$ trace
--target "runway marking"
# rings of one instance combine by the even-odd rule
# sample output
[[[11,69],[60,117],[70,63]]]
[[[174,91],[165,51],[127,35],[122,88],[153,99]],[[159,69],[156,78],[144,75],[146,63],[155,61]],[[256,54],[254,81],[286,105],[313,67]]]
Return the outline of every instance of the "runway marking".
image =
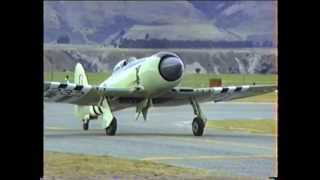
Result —
[[[70,128],[56,127],[45,127],[44,130],[82,130],[80,129]]]
[[[272,145],[272,147],[262,146],[252,144],[244,143],[222,141],[216,140],[204,139],[204,138],[199,141],[199,139],[197,138],[188,138],[170,137],[166,137],[166,138],[174,140],[189,142],[209,143],[216,144],[222,144],[234,146],[238,146],[252,148],[260,149],[277,151],[277,147],[276,145]],[[45,130],[58,130],[68,130],[72,131],[75,130],[79,130],[81,129],[76,129],[57,127],[46,127]],[[134,137],[133,135],[132,137]]]
[[[51,118],[54,117],[58,117],[62,118],[66,116],[71,116],[72,114],[67,113],[63,114],[51,113],[46,113],[47,116]]]
[[[247,147],[259,149],[272,150],[274,149],[271,147],[262,146],[251,144],[243,143],[231,142],[221,141],[215,140],[203,139],[200,141],[197,140],[199,139],[191,138],[171,138],[174,139],[182,141],[187,141],[192,142],[196,141],[197,142],[205,142],[215,144],[223,144],[237,146]]]
[[[56,127],[47,127],[43,129],[47,130],[65,130],[68,128]],[[70,130],[71,130],[71,129],[70,128]]]
[[[213,140],[214,143],[223,144],[225,144],[237,146],[243,146],[253,148],[262,149],[271,150],[274,148],[270,147],[262,146],[252,144],[242,143],[233,142],[219,141]],[[208,141],[213,141],[211,140],[205,140]]]
[[[148,161],[158,161],[175,160],[209,160],[226,159],[263,159],[270,159],[277,158],[269,155],[261,155],[243,156],[213,156],[204,155],[202,156],[194,156],[182,157],[174,156],[152,157],[146,157],[139,160]]]
[[[256,133],[264,133],[265,131],[258,130],[254,129],[246,128],[234,127],[230,126],[228,127],[230,131],[231,130],[240,131],[256,135]],[[223,127],[211,127],[215,129],[220,129],[225,130]],[[264,134],[262,135],[269,136],[274,136],[274,134]]]

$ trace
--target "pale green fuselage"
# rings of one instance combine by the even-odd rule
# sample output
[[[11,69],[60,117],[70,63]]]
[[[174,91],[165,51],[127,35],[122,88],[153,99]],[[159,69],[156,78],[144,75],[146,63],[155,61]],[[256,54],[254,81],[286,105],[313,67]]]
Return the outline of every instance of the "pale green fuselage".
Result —
[[[123,97],[115,98],[109,97],[110,110],[115,111],[130,107],[136,106],[137,104],[145,99],[151,99],[155,98],[160,95],[169,91],[180,83],[183,77],[183,73],[180,77],[174,81],[170,81],[166,80],[161,76],[159,68],[161,57],[156,55],[152,55],[152,56],[140,59],[134,59],[130,61],[125,65],[120,64],[125,60],[120,61],[115,67],[114,71],[110,77],[104,81],[99,85],[100,87],[120,89],[132,89],[133,91],[138,90],[135,88],[140,88],[144,98],[127,98]],[[75,111],[77,116],[80,118],[91,115],[93,117],[97,115],[96,113],[98,108],[97,105],[93,106],[86,106],[88,105],[80,106],[76,106]],[[83,68],[79,66],[80,67],[76,67],[75,76],[75,83],[82,84],[88,84],[86,76]],[[96,96],[89,92],[88,97]],[[157,102],[156,106],[161,105]],[[122,65],[120,66],[117,69],[117,65]],[[139,69],[137,72],[137,68]]]
[[[111,88],[133,88],[137,86],[136,68],[140,65],[139,76],[140,81],[139,85],[143,87],[145,92],[146,92],[146,96],[151,97],[156,97],[162,93],[166,92],[176,86],[182,81],[182,77],[175,81],[168,81],[163,78],[160,74],[159,70],[159,66],[160,58],[155,56],[151,56],[146,58],[135,60],[140,63],[138,63],[126,69],[121,69],[115,72],[106,80],[99,85],[101,86]]]

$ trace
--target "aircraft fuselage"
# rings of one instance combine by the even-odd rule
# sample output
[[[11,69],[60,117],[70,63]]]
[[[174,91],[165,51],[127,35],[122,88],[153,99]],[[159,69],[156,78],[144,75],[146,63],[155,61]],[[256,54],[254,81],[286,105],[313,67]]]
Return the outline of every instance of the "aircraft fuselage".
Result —
[[[134,60],[129,62],[118,70],[114,71],[110,77],[100,84],[100,86],[108,88],[142,88],[146,94],[146,97],[155,98],[160,95],[170,90],[178,85],[181,81],[183,77],[184,65],[180,58],[176,54],[172,53],[159,53],[148,57]],[[127,99],[123,98],[121,99],[116,99],[112,100],[112,110],[118,110],[133,106],[137,103],[143,99],[137,99],[129,98]],[[158,103],[154,104],[157,105]]]

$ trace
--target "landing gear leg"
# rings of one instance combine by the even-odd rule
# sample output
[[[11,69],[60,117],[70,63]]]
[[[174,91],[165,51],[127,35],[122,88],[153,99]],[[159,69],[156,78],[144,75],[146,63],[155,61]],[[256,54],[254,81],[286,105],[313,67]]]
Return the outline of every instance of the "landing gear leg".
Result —
[[[103,114],[102,115],[102,126],[105,130],[105,132],[107,136],[114,136],[116,134],[117,126],[117,120],[113,115],[108,101],[107,97],[103,97],[100,101],[100,103],[99,103],[102,109]]]
[[[89,128],[89,124],[90,120],[83,120],[83,130],[87,131]]]
[[[192,98],[191,100],[190,98],[190,102],[192,106],[194,111],[194,115],[196,116],[193,120],[192,125],[192,129],[194,136],[202,136],[204,132],[205,124],[206,126],[207,119],[202,112],[200,108],[200,106],[197,100]]]
[[[106,130],[106,135],[111,136],[115,135],[117,128],[117,120],[114,116],[112,120],[112,121],[108,127],[104,129]]]

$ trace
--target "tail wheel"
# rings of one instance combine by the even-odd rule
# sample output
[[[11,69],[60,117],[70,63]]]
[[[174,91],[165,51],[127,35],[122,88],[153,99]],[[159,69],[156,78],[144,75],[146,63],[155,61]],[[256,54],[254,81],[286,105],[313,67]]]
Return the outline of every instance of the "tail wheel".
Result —
[[[111,124],[105,129],[106,131],[106,135],[111,136],[115,135],[117,128],[117,119],[114,117],[112,120]]]
[[[194,136],[202,136],[204,131],[205,125],[203,120],[198,117],[194,118],[194,119],[192,123],[192,129]]]
[[[85,121],[83,121],[83,130],[87,131],[89,128],[89,120]]]

